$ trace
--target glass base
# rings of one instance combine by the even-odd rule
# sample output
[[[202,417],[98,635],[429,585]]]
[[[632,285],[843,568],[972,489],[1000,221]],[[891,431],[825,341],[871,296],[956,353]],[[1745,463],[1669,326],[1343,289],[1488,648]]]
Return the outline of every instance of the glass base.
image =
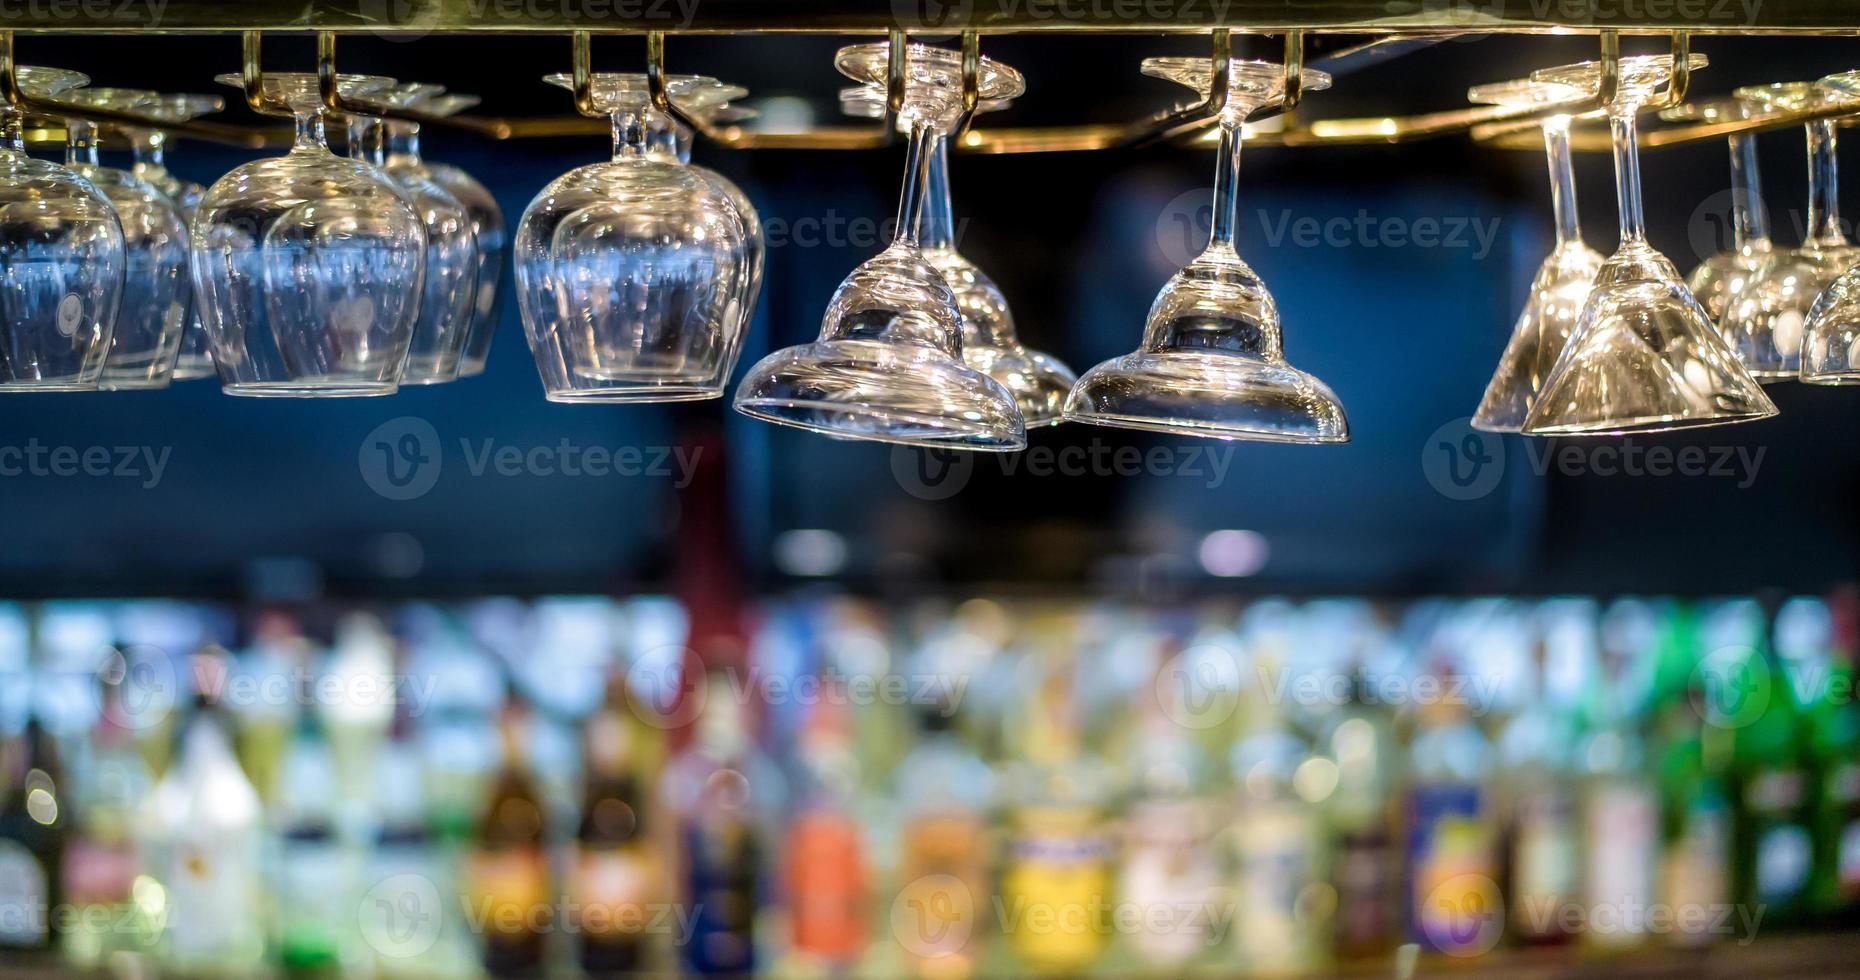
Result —
[[[1719,415],[1701,418],[1689,418],[1673,416],[1659,416],[1610,421],[1603,423],[1574,423],[1563,426],[1536,426],[1524,434],[1538,436],[1577,437],[1612,436],[1663,432],[1755,421],[1775,416],[1775,411],[1753,411],[1748,413]]]
[[[1066,403],[1065,419],[1083,423],[1217,438],[1306,444],[1347,443],[1348,426],[1341,406],[1326,384],[1284,363],[1225,353],[1176,351],[1156,352],[1142,351],[1102,363],[1083,376]]]
[[[1821,374],[1819,375],[1800,375],[1795,378],[1803,383],[1830,387],[1860,385],[1860,374]]]
[[[127,379],[113,379],[106,377],[99,382],[98,389],[106,391],[129,390],[157,390],[169,387],[171,378],[167,377],[162,377],[158,379],[137,378]]]
[[[99,390],[99,383],[95,380],[86,382],[63,380],[50,380],[46,381],[20,381],[0,382],[0,394],[9,393],[76,392],[94,392]]]
[[[547,391],[545,397],[548,401],[567,404],[612,403],[662,403],[698,401],[721,398],[723,394],[722,385],[710,388],[690,388],[674,386],[648,387],[618,387],[579,389],[564,389]]]
[[[391,382],[334,381],[324,382],[294,380],[290,381],[247,382],[223,384],[224,394],[245,397],[331,398],[339,397],[370,397],[394,394],[399,386]]]

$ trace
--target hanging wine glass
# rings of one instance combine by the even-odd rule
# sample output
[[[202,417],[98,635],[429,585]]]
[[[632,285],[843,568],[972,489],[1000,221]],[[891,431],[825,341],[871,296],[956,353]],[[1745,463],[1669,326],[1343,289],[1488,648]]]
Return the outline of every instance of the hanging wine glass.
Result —
[[[400,190],[371,165],[331,154],[325,140],[325,115],[315,74],[267,73],[262,81],[265,96],[288,105],[296,118],[295,142],[287,155],[241,165],[209,187],[192,224],[192,266],[197,298],[224,391],[234,395],[304,397],[384,395],[396,391],[420,306],[426,239],[424,222]],[[341,96],[359,100],[391,86],[390,78],[342,75],[337,80]],[[219,75],[221,83],[242,88],[239,74]]]
[[[1801,381],[1818,384],[1839,385],[1860,383],[1860,265],[1855,265],[1852,248],[1837,249],[1848,256],[1848,265],[1815,300],[1807,315],[1799,374]],[[1811,180],[1820,175],[1824,202],[1819,211],[1811,204],[1810,229],[1823,227],[1815,222],[1820,217],[1838,235],[1839,223],[1833,216],[1835,175],[1833,120],[1825,120],[1821,136],[1813,146],[1822,151],[1819,165],[1811,159]],[[1826,77],[1820,83],[1827,92],[1846,101],[1860,96],[1860,72],[1847,72]]]
[[[388,162],[390,167],[420,173],[452,194],[467,211],[477,249],[477,261],[471,323],[465,336],[457,373],[462,377],[482,374],[501,307],[499,287],[510,244],[501,209],[491,192],[480,182],[458,166],[422,158],[420,146],[420,125],[398,120],[388,122]],[[417,103],[416,108],[430,115],[449,116],[477,105],[478,96],[454,93],[433,96]]]
[[[950,286],[963,320],[962,352],[965,362],[1005,386],[1013,394],[1027,429],[1063,422],[1063,402],[1078,379],[1073,372],[1052,356],[1026,348],[1020,341],[1005,297],[989,277],[956,251],[954,219],[948,181],[948,132],[941,130],[933,134],[919,230],[920,247],[925,257]],[[883,117],[886,98],[884,90],[875,84],[843,89],[840,100],[843,109],[851,114],[871,118]],[[1004,108],[1009,100],[997,100],[978,105],[978,113]]]
[[[1532,281],[1529,294],[1496,371],[1470,424],[1476,429],[1498,432],[1519,432],[1541,386],[1565,346],[1591,288],[1603,259],[1581,239],[1569,138],[1570,116],[1557,114],[1541,122],[1549,171],[1556,241]],[[1472,102],[1510,106],[1541,106],[1580,99],[1581,91],[1562,85],[1521,80],[1478,86],[1468,92]]]
[[[0,270],[0,392],[93,390],[98,387],[122,293],[126,262],[124,236],[109,200],[90,181],[68,168],[26,156],[20,112],[0,102]],[[21,92],[32,99],[49,99],[88,83],[85,75],[58,69],[18,66],[15,70]]]
[[[159,388],[168,386],[187,318],[190,296],[187,274],[187,226],[177,205],[166,195],[129,171],[100,165],[101,131],[96,125],[75,117],[67,119],[67,166],[85,178],[109,199],[123,234],[126,261],[122,295],[99,385],[103,389]],[[61,97],[70,105],[118,111],[135,111],[157,99],[157,93],[131,89],[98,88],[78,90]]]
[[[1151,307],[1141,345],[1135,352],[1101,363],[1083,375],[1065,403],[1065,418],[1094,424],[1222,438],[1301,443],[1340,443],[1348,440],[1347,422],[1335,394],[1319,380],[1289,365],[1282,354],[1282,326],[1273,298],[1235,249],[1239,152],[1244,118],[1283,94],[1285,68],[1275,62],[1230,60],[1228,96],[1221,109],[1211,235],[1207,247],[1167,283]],[[1143,61],[1143,72],[1209,93],[1214,63],[1195,58],[1153,58]],[[1306,91],[1328,88],[1328,74],[1304,69],[1301,80]]]
[[[1725,316],[1732,303],[1754,283],[1758,271],[1772,252],[1758,168],[1754,133],[1732,133],[1728,139],[1731,181],[1731,247],[1703,260],[1688,276],[1688,287],[1736,350],[1739,339],[1725,331]],[[1666,120],[1709,123],[1750,120],[1770,114],[1768,110],[1750,99],[1734,98],[1686,104],[1663,111],[1660,116]]]
[[[125,131],[130,142],[134,161],[129,171],[169,198],[177,207],[184,222],[190,222],[205,186],[177,177],[166,166],[167,131],[157,129],[132,128]],[[188,380],[213,376],[214,370],[207,338],[194,303],[190,278],[185,290],[188,315],[172,374],[172,380]],[[162,120],[179,122],[220,111],[224,104],[219,96],[178,94],[158,96],[154,101],[139,106],[137,110],[140,115]]]
[[[751,417],[840,437],[968,450],[1013,451],[1026,447],[1025,427],[1010,391],[962,361],[962,317],[952,290],[919,248],[919,224],[934,134],[949,127],[961,114],[963,75],[959,53],[911,43],[905,50],[903,105],[899,113],[909,128],[906,168],[893,243],[851,272],[832,296],[817,341],[776,351],[753,366],[736,392],[735,408]],[[889,45],[875,42],[841,48],[835,66],[853,80],[877,86],[888,77]],[[1010,98],[1025,90],[1020,73],[991,59],[980,58],[976,89],[982,99]]]
[[[413,206],[425,226],[426,248],[421,298],[401,384],[443,383],[457,379],[462,349],[474,314],[475,284],[479,261],[471,217],[461,202],[415,163],[387,156],[387,127],[381,117],[356,115],[349,122],[350,156],[372,165],[389,180]],[[419,83],[399,83],[370,95],[368,100],[393,108],[408,108],[444,91],[441,86]]]
[[[1799,248],[1771,252],[1726,312],[1723,329],[1739,356],[1754,376],[1764,380],[1795,379],[1801,372],[1801,355],[1808,312],[1824,289],[1860,259],[1860,249],[1849,244],[1839,224],[1835,152],[1835,121],[1827,118],[1806,123],[1809,164],[1808,232]],[[1787,111],[1829,104],[1833,97],[1811,81],[1740,88],[1735,94],[1767,108]]]
[[[602,73],[592,76],[592,100],[613,121],[612,161],[577,168],[544,187],[518,222],[514,253],[519,308],[548,399],[567,402],[682,401],[719,397],[741,340],[749,248],[742,216],[714,182],[654,147],[655,133],[665,133],[672,123],[653,107],[642,77]],[[682,105],[702,83],[691,75],[667,79],[668,93]],[[574,90],[573,78],[559,73],[544,80]]]
[[[1606,434],[1653,431],[1754,420],[1776,414],[1775,407],[1720,336],[1671,263],[1646,242],[1639,181],[1636,112],[1673,77],[1671,56],[1642,56],[1620,60],[1617,93],[1607,108],[1611,122],[1621,225],[1621,244],[1601,267],[1577,325],[1527,417],[1523,432],[1535,435]],[[1588,94],[1600,90],[1600,67],[1593,62],[1537,71],[1532,79],[1571,85]],[[1687,67],[1704,67],[1705,56],[1692,54]]]

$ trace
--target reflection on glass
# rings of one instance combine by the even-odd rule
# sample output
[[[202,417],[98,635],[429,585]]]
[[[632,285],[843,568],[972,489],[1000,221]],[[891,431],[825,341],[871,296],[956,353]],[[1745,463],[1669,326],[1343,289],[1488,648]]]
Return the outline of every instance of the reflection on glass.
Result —
[[[1833,261],[1845,261],[1847,266],[1817,298],[1808,313],[1799,374],[1802,381],[1819,384],[1860,384],[1860,270],[1860,250],[1849,247],[1838,252]],[[1825,215],[1835,234],[1839,234],[1838,221],[1833,218],[1835,177],[1833,120],[1817,124],[1826,126],[1815,145],[1824,150],[1821,162],[1811,161],[1811,180],[1822,173]],[[1847,72],[1822,79],[1824,90],[1845,99],[1860,97],[1860,72]],[[1811,209],[1811,229],[1815,217],[1823,216]]]
[[[325,141],[325,118],[314,74],[267,73],[265,96],[284,102],[295,114],[296,136],[288,154],[239,166],[215,183],[203,197],[192,225],[192,267],[196,294],[224,391],[234,395],[300,397],[388,395],[397,389],[420,305],[426,243],[425,225],[403,194],[370,165],[332,154]],[[338,80],[343,97],[362,98],[391,86],[390,78],[343,75]],[[219,75],[220,83],[242,87],[238,74]]]
[[[504,266],[509,257],[510,243],[500,205],[482,183],[458,166],[423,158],[420,150],[420,124],[401,121],[388,122],[388,164],[391,171],[416,172],[448,191],[463,205],[471,221],[477,249],[477,265],[471,323],[464,341],[457,374],[462,377],[482,373],[501,307],[499,287]],[[420,112],[447,117],[478,104],[476,95],[446,94],[427,98],[416,105]]]
[[[1762,198],[1754,134],[1738,133],[1729,136],[1731,215],[1729,248],[1704,259],[1688,276],[1688,286],[1715,324],[1725,327],[1725,315],[1735,298],[1741,295],[1755,280],[1755,274],[1772,252],[1765,207]],[[1681,105],[1661,112],[1662,118],[1675,121],[1718,122],[1760,118],[1770,110],[1758,100],[1735,98]],[[1736,348],[1738,339],[1728,334],[1726,339]]]
[[[1526,303],[1512,331],[1510,339],[1471,423],[1474,428],[1502,433],[1520,430],[1541,386],[1568,341],[1603,259],[1581,239],[1569,142],[1570,117],[1559,115],[1545,120],[1542,125],[1548,163],[1556,237],[1554,247],[1535,274]],[[1474,87],[1469,93],[1470,101],[1503,105],[1541,105],[1579,99],[1580,91],[1567,86],[1527,81],[1515,81]]]
[[[961,58],[956,52],[913,44],[907,47],[904,104],[898,115],[909,127],[906,169],[893,243],[850,273],[833,295],[816,342],[775,351],[752,367],[735,395],[736,409],[763,420],[842,437],[968,450],[1013,451],[1026,447],[1025,427],[1011,392],[962,360],[962,316],[951,288],[920,248],[920,225],[935,133],[948,130],[961,115]],[[835,64],[847,76],[872,86],[885,83],[888,45],[876,42],[842,48]],[[1018,71],[983,57],[977,78],[982,99],[1011,98],[1025,89]]]
[[[155,129],[131,129],[127,133],[135,160],[129,171],[168,197],[177,207],[184,223],[190,222],[205,188],[200,184],[177,177],[166,166],[167,132]],[[215,376],[210,347],[195,304],[190,279],[184,290],[188,316],[172,375],[173,380],[188,380]],[[139,114],[165,120],[182,121],[222,110],[224,101],[219,97],[204,95],[162,95],[138,107]]]
[[[1263,284],[1235,250],[1238,166],[1242,124],[1248,115],[1281,96],[1284,67],[1267,61],[1231,61],[1229,89],[1221,114],[1211,237],[1204,251],[1170,279],[1150,309],[1141,346],[1133,353],[1100,363],[1081,378],[1066,402],[1065,418],[1079,422],[1222,438],[1302,443],[1341,443],[1349,438],[1341,403],[1324,383],[1286,363],[1282,350],[1282,328],[1276,305]],[[1143,71],[1208,93],[1213,65],[1204,58],[1150,58],[1143,63]],[[1301,80],[1306,91],[1328,88],[1329,75],[1306,69]]]
[[[1523,431],[1532,435],[1615,434],[1747,421],[1774,415],[1777,410],[1722,339],[1669,260],[1647,244],[1641,204],[1635,114],[1672,76],[1670,56],[1622,58],[1617,95],[1609,107],[1622,238],[1618,250],[1603,263],[1576,327],[1527,418]],[[1590,93],[1599,89],[1599,65],[1586,63],[1538,71],[1532,79],[1568,84]],[[1688,66],[1704,67],[1705,57],[1693,54]]]

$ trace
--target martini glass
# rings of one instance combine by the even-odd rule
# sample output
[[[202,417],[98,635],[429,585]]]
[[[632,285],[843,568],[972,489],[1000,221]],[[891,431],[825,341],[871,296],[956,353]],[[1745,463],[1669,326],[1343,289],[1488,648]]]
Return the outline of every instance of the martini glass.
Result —
[[[131,143],[134,162],[129,171],[167,196],[177,207],[184,222],[190,222],[205,188],[200,184],[177,177],[166,166],[167,131],[137,128],[125,131]],[[190,280],[185,291],[189,314],[172,374],[172,380],[188,380],[215,375],[207,338],[194,305]],[[224,103],[219,96],[178,94],[159,96],[153,101],[137,107],[140,114],[162,120],[183,121],[222,110]]]
[[[1077,380],[1076,375],[1054,357],[1025,347],[1020,343],[1005,296],[988,276],[957,252],[948,176],[948,130],[933,133],[919,232],[922,253],[950,286],[963,320],[962,352],[965,362],[1005,386],[1014,396],[1027,429],[1063,422],[1063,402]],[[877,85],[863,85],[841,91],[841,107],[852,115],[882,117],[886,99],[885,91]],[[978,113],[1006,107],[1007,99],[978,105]]]
[[[749,248],[741,214],[716,184],[661,146],[672,122],[653,107],[642,76],[601,73],[592,78],[593,101],[613,122],[613,159],[578,168],[548,184],[528,206],[518,225],[514,248],[518,304],[548,399],[561,402],[684,401],[719,397],[741,340]],[[685,106],[705,84],[693,75],[668,78],[668,94]],[[573,90],[573,79],[560,73],[545,80]]]
[[[100,131],[98,126],[77,118],[67,118],[67,165],[88,180],[109,199],[124,236],[126,265],[122,296],[99,386],[104,389],[162,388],[168,386],[187,318],[190,296],[187,273],[187,227],[178,206],[165,194],[129,171],[100,165]],[[71,105],[119,111],[136,110],[154,102],[158,93],[133,89],[88,88],[62,96]]]
[[[979,451],[1014,451],[1026,447],[1025,427],[1012,394],[996,380],[966,364],[962,355],[963,318],[951,288],[920,248],[919,228],[934,136],[960,117],[963,72],[959,53],[915,44],[907,45],[902,116],[909,128],[905,173],[893,243],[850,273],[831,298],[817,341],[776,351],[753,366],[736,392],[736,409],[763,420],[845,438]],[[888,44],[870,43],[840,49],[835,67],[856,81],[878,86],[887,76]],[[985,99],[1011,98],[1025,89],[1018,71],[984,57],[977,70],[978,95]]]
[[[1150,309],[1141,345],[1135,352],[1103,362],[1083,375],[1065,403],[1065,418],[1086,423],[1220,438],[1299,443],[1340,443],[1348,440],[1347,422],[1335,394],[1319,380],[1289,365],[1283,356],[1281,322],[1271,295],[1235,249],[1234,234],[1238,221],[1237,183],[1242,124],[1247,116],[1282,95],[1285,70],[1280,64],[1234,59],[1229,64],[1229,92],[1221,113],[1211,236],[1206,248],[1166,284]],[[1213,64],[1205,58],[1154,58],[1143,61],[1143,73],[1184,84],[1205,94],[1211,86]],[[1329,75],[1305,69],[1301,83],[1307,91],[1328,88]]]
[[[457,374],[462,377],[482,373],[501,308],[499,287],[504,266],[509,257],[510,241],[501,209],[491,192],[478,180],[457,166],[421,157],[419,124],[396,120],[388,122],[388,168],[418,172],[450,193],[463,205],[470,218],[477,249],[476,287],[472,303],[472,320],[465,337]],[[434,96],[416,104],[418,109],[431,115],[449,116],[477,105],[478,96],[454,93]]]
[[[430,384],[456,380],[463,347],[474,314],[475,284],[479,261],[472,220],[463,204],[416,163],[387,155],[387,127],[380,117],[356,116],[350,120],[350,155],[371,164],[387,177],[414,207],[425,227],[426,248],[420,305],[401,384]],[[444,91],[441,86],[419,83],[400,83],[370,95],[370,100],[392,108],[408,108]]]
[[[1555,220],[1555,244],[1533,279],[1529,295],[1495,373],[1470,424],[1476,429],[1498,432],[1519,432],[1543,382],[1566,344],[1602,263],[1602,257],[1581,240],[1569,139],[1570,116],[1560,115],[1548,118],[1541,124],[1550,176],[1552,210]],[[1468,94],[1472,102],[1510,106],[1543,105],[1577,100],[1582,92],[1569,86],[1523,80],[1474,87]]]
[[[1754,133],[1735,133],[1728,137],[1731,183],[1731,247],[1703,260],[1688,276],[1688,287],[1723,333],[1726,311],[1755,280],[1756,274],[1773,252],[1761,190]],[[1769,111],[1751,99],[1733,98],[1678,106],[1662,112],[1662,118],[1675,121],[1717,122],[1753,119],[1768,115]],[[1738,338],[1725,334],[1735,350]]]
[[[1807,235],[1799,248],[1772,252],[1754,273],[1751,282],[1728,307],[1722,328],[1750,373],[1764,380],[1792,379],[1802,374],[1801,357],[1808,315],[1818,296],[1841,274],[1860,260],[1860,251],[1848,242],[1839,225],[1834,119],[1806,122],[1809,188]],[[1763,106],[1780,110],[1806,109],[1830,103],[1835,97],[1809,81],[1737,89],[1735,94]]]
[[[1533,435],[1580,435],[1646,432],[1753,420],[1775,415],[1776,409],[1716,330],[1670,261],[1646,242],[1638,168],[1636,112],[1671,80],[1671,56],[1644,56],[1621,59],[1616,97],[1609,104],[1621,228],[1619,249],[1603,263],[1576,327],[1528,415],[1522,431]],[[1589,93],[1600,90],[1600,67],[1593,62],[1539,70],[1532,79],[1571,85]],[[1705,56],[1692,54],[1688,67],[1704,67]]]
[[[123,232],[108,198],[86,178],[63,166],[31,158],[25,153],[20,112],[0,103],[0,293],[0,392],[96,390],[108,352],[111,328],[117,316],[126,262]],[[86,75],[58,69],[18,66],[15,73],[23,93],[33,98],[51,98],[87,84]]]
[[[1814,384],[1840,385],[1860,383],[1860,269],[1850,257],[1846,268],[1815,300],[1807,316],[1800,368],[1800,380]],[[1860,98],[1860,72],[1848,72],[1825,77],[1820,84],[1828,91],[1844,99]],[[1825,141],[1825,191],[1828,195],[1826,209],[1831,214],[1834,198],[1831,189],[1835,181],[1833,149],[1833,123],[1829,119]],[[1829,223],[1838,235],[1838,223],[1830,218]],[[1811,165],[1811,178],[1818,168]]]
[[[403,194],[378,168],[331,153],[325,141],[325,115],[315,74],[266,73],[263,94],[289,106],[295,115],[295,143],[285,156],[243,164],[214,183],[200,202],[192,226],[192,269],[202,321],[211,339],[215,365],[227,394],[264,397],[334,397],[384,395],[396,391],[420,308],[426,246],[425,223]],[[391,86],[390,78],[344,75],[337,80],[343,97],[360,99]],[[242,87],[239,74],[219,75],[220,83]]]

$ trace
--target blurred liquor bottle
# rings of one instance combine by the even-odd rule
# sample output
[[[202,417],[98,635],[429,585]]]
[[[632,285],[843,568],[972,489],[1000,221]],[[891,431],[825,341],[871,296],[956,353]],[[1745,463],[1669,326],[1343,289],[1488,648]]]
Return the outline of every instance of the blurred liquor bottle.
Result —
[[[1412,938],[1426,949],[1458,956],[1475,955],[1492,949],[1503,936],[1506,921],[1497,883],[1495,818],[1488,797],[1489,749],[1486,736],[1472,720],[1468,700],[1452,692],[1465,689],[1453,679],[1461,676],[1450,660],[1436,658],[1428,669],[1440,696],[1417,700],[1415,733],[1410,745],[1410,782],[1405,793],[1404,817],[1409,890],[1409,919]]]
[[[667,764],[663,788],[678,828],[681,890],[681,934],[675,938],[682,971],[699,975],[746,975],[758,969],[758,941],[766,941],[758,922],[774,890],[766,865],[771,859],[774,814],[781,812],[785,791],[780,772],[756,747],[747,706],[727,670],[711,670],[697,689],[695,737]]]
[[[0,951],[50,951],[58,947],[64,920],[64,857],[72,820],[65,774],[51,735],[42,724],[35,706],[28,706],[24,729],[7,740],[4,746],[5,804],[0,806],[0,911]]]
[[[1006,716],[1014,731],[1006,738],[1014,757],[1007,770],[1008,840],[1003,858],[997,916],[1019,970],[1038,974],[1075,974],[1094,965],[1104,950],[1110,933],[1112,844],[1105,810],[1108,788],[1102,770],[1086,752],[1073,695],[1075,625],[1068,616],[1046,612],[1027,624],[1021,665],[1032,681],[1024,709]]]
[[[1121,931],[1108,968],[1124,973],[1172,975],[1190,969],[1215,966],[1224,951],[1221,942],[1233,922],[1234,892],[1221,873],[1220,835],[1226,815],[1210,795],[1211,766],[1197,739],[1195,726],[1208,719],[1194,711],[1211,696],[1198,682],[1192,652],[1184,659],[1178,643],[1159,635],[1149,645],[1154,665],[1149,685],[1136,691],[1122,724],[1132,735],[1122,763],[1124,810],[1117,890],[1119,906],[1135,910],[1138,928]]]
[[[1711,697],[1733,734],[1734,829],[1734,900],[1746,909],[1762,908],[1761,930],[1799,927],[1808,920],[1813,851],[1814,782],[1806,728],[1789,667],[1777,654],[1764,614],[1754,601],[1740,600],[1723,604],[1711,613],[1706,633],[1708,671],[1717,690]]]
[[[917,716],[921,739],[894,772],[895,794],[902,810],[896,892],[889,906],[889,937],[903,952],[906,973],[921,980],[964,980],[977,974],[986,951],[988,926],[991,920],[992,821],[997,797],[996,777],[988,763],[957,735],[957,701],[941,700],[918,707]]]
[[[1251,670],[1242,688],[1243,733],[1230,752],[1230,772],[1237,794],[1232,832],[1238,873],[1234,927],[1237,963],[1251,975],[1284,976],[1320,970],[1328,961],[1333,942],[1332,930],[1336,897],[1331,888],[1321,813],[1313,802],[1320,789],[1334,793],[1330,776],[1319,770],[1329,765],[1292,726],[1279,695],[1284,692],[1282,650],[1254,639]]]
[[[362,821],[375,807],[373,796],[377,783],[373,777],[377,756],[392,723],[395,700],[412,695],[415,689],[395,673],[395,642],[373,613],[357,611],[345,615],[338,623],[328,662],[319,683],[334,695],[316,699],[330,756],[334,766],[337,818],[347,824]]]
[[[1655,778],[1660,804],[1659,901],[1672,909],[1718,910],[1731,900],[1731,731],[1714,713],[1713,690],[1704,667],[1697,618],[1690,610],[1674,603],[1660,634],[1652,718],[1657,764]],[[1668,941],[1681,946],[1701,946],[1725,939],[1709,916],[1676,917]]]
[[[191,976],[248,977],[259,973],[266,954],[267,894],[262,881],[263,814],[258,796],[234,754],[221,693],[227,690],[230,656],[217,647],[206,647],[189,658],[187,671],[194,696],[192,716],[181,733],[173,761],[149,801],[153,860],[162,889],[164,967],[169,972]]]
[[[1595,949],[1624,949],[1642,943],[1652,925],[1647,917],[1655,895],[1659,822],[1657,802],[1647,771],[1641,721],[1662,613],[1661,608],[1632,600],[1611,604],[1601,623],[1600,659],[1584,712],[1588,722],[1578,749],[1584,837],[1582,941]]]
[[[291,977],[338,977],[355,965],[358,951],[353,942],[359,894],[355,887],[357,870],[353,854],[340,836],[339,817],[342,786],[318,711],[308,703],[299,710],[297,726],[280,768],[278,798],[270,813],[278,834],[275,880],[271,884],[277,917],[275,946],[282,971]]]
[[[553,914],[553,889],[545,844],[545,812],[543,802],[527,763],[525,750],[529,712],[522,696],[513,688],[498,720],[503,759],[476,829],[467,859],[466,890],[470,905],[466,913],[483,944],[484,968],[494,976],[533,978],[543,974],[546,937],[556,926]]]
[[[853,751],[851,721],[843,688],[831,677],[821,682],[819,698],[810,706],[795,746],[798,768],[795,803],[783,847],[783,891],[790,928],[788,951],[792,967],[805,964],[804,973],[845,974],[865,949],[871,903],[862,826],[854,810],[860,783],[858,760]]]
[[[433,828],[438,821],[430,809],[429,780],[417,744],[412,700],[397,702],[389,732],[379,752],[373,777],[378,810],[364,883],[368,886],[357,908],[359,928],[367,947],[363,972],[387,980],[409,980],[416,977],[472,975],[478,959],[477,949],[459,918],[457,861],[447,861]]]
[[[586,723],[581,818],[565,896],[581,969],[591,977],[604,978],[664,969],[658,942],[675,920],[668,916],[670,893],[666,866],[652,848],[651,807],[640,770],[648,748],[647,728],[633,712],[622,675],[611,676],[604,703]]]
[[[281,767],[294,733],[298,713],[314,690],[309,686],[318,667],[319,651],[301,634],[295,621],[285,613],[273,611],[260,615],[254,625],[251,643],[237,660],[229,662],[229,683],[251,693],[226,705],[238,761],[265,807],[273,807],[279,798]]]
[[[1401,942],[1404,902],[1401,852],[1396,839],[1395,787],[1400,783],[1403,758],[1395,741],[1387,707],[1371,699],[1367,666],[1359,663],[1350,670],[1348,700],[1334,716],[1321,742],[1336,770],[1337,784],[1325,807],[1331,854],[1331,882],[1337,897],[1336,952],[1341,959],[1356,960],[1385,955]]]
[[[1582,840],[1575,763],[1579,743],[1578,720],[1566,685],[1560,685],[1553,666],[1568,645],[1594,646],[1582,633],[1594,633],[1594,613],[1590,608],[1565,606],[1540,610],[1530,628],[1536,631],[1531,647],[1531,670],[1523,676],[1513,702],[1523,705],[1504,727],[1496,749],[1500,760],[1495,787],[1504,838],[1501,886],[1505,896],[1512,942],[1522,945],[1558,945],[1573,937],[1561,913],[1580,898]]]
[[[137,814],[154,783],[126,725],[138,717],[126,709],[123,694],[130,681],[126,659],[114,653],[99,674],[99,714],[88,741],[82,746],[85,777],[76,785],[74,807],[78,827],[67,848],[64,869],[66,898],[77,914],[65,938],[66,955],[77,969],[100,969],[115,953],[143,952],[158,934],[158,924],[149,917],[146,903],[137,901],[138,889],[146,900],[156,887],[152,878],[138,881],[142,858],[139,847]]]
[[[1843,928],[1860,927],[1860,695],[1855,686],[1860,680],[1860,594],[1849,588],[1830,598],[1831,645],[1826,681],[1814,706],[1814,744],[1822,779],[1816,838],[1816,893],[1819,917],[1827,925]]]

